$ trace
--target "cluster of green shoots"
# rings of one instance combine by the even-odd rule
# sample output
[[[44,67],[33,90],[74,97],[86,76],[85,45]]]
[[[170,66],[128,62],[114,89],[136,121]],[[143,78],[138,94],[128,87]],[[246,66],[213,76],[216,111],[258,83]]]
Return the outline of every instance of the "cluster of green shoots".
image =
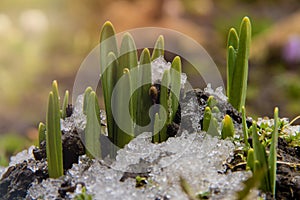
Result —
[[[160,84],[160,88],[156,88],[152,83],[151,61],[164,56],[164,40],[161,35],[156,42],[151,56],[149,49],[145,48],[142,52],[139,59],[135,43],[132,37],[129,33],[124,34],[121,44],[120,49],[117,48],[116,38],[114,28],[110,22],[106,22],[102,28],[100,39],[100,57],[101,77],[107,120],[108,137],[113,144],[121,148],[131,141],[134,137],[143,132],[143,126],[148,125],[151,121],[150,117],[154,118],[154,122],[150,125],[150,129],[153,133],[153,142],[161,142],[168,139],[167,126],[171,124],[178,109],[181,83],[181,61],[177,55],[173,61],[169,70],[165,70]],[[58,92],[57,82],[54,81],[49,97],[46,124],[40,123],[39,128],[39,143],[46,139],[46,147],[49,175],[52,179],[63,175],[63,159],[60,120],[66,118],[66,114],[69,98],[69,94],[67,90],[62,105],[60,109],[60,100]],[[101,131],[101,127],[100,110],[96,93],[90,86],[84,92],[83,112],[86,116],[86,125],[84,134],[84,138],[86,153],[90,158],[101,158],[101,143],[100,139]],[[149,110],[158,100],[162,106],[149,115]],[[125,130],[121,129],[115,121],[124,121],[127,126]],[[133,120],[127,119],[125,114],[124,109],[128,109]],[[124,100],[132,92],[128,106]],[[116,92],[116,98],[112,98],[114,90]],[[122,84],[117,84],[122,77]],[[158,96],[158,90],[160,90],[160,94]]]
[[[167,128],[172,122],[178,109],[180,90],[181,61],[179,57],[175,57],[169,70],[165,70],[159,88],[153,85],[151,74],[151,62],[159,57],[164,56],[164,40],[161,35],[156,42],[151,56],[149,49],[144,48],[139,58],[135,43],[131,35],[127,33],[123,36],[120,48],[118,48],[114,29],[110,22],[106,22],[102,28],[100,39],[100,58],[101,78],[107,121],[108,138],[115,145],[122,148],[136,136],[144,131],[143,127],[150,124],[153,135],[152,139],[154,143],[168,140]],[[229,32],[227,48],[227,92],[228,100],[242,115],[244,142],[247,149],[247,168],[253,171],[253,176],[240,196],[244,195],[254,185],[259,185],[261,190],[275,194],[276,169],[277,155],[278,126],[279,120],[277,107],[274,112],[274,125],[269,154],[266,153],[267,144],[260,142],[256,121],[252,125],[249,132],[246,121],[245,105],[248,71],[248,62],[251,34],[251,22],[246,16],[242,21],[239,32],[232,28]],[[61,107],[57,84],[54,80],[49,97],[46,124],[40,123],[39,128],[39,142],[46,140],[46,147],[49,175],[53,179],[63,175],[63,163],[60,118],[65,119],[69,95],[67,90]],[[86,148],[86,152],[89,157],[101,157],[101,143],[100,139],[101,131],[100,111],[96,93],[89,86],[84,93],[83,111],[87,118],[84,139]],[[219,112],[218,103],[214,97],[210,95],[204,113],[202,129],[212,135],[217,136],[220,130],[222,139],[233,137],[235,133],[233,121],[229,115],[225,115],[220,129],[214,114]],[[119,120],[126,120],[125,130],[117,125]],[[124,109],[128,109],[132,119],[126,119]],[[248,141],[249,136],[253,138],[253,148],[250,148]],[[157,101],[161,106],[157,109],[150,109]],[[129,103],[124,101],[131,94]],[[117,83],[122,79],[122,84]],[[117,91],[114,98],[114,91]]]
[[[252,187],[258,187],[265,192],[270,192],[275,196],[276,177],[277,155],[278,131],[280,121],[278,115],[278,108],[275,108],[274,113],[274,123],[270,145],[260,140],[259,129],[258,129],[255,121],[252,122],[252,125],[248,131],[246,120],[245,104],[247,88],[248,66],[248,61],[251,39],[251,24],[249,18],[245,17],[241,22],[239,33],[233,28],[231,28],[228,35],[227,52],[227,94],[229,103],[240,112],[242,112],[242,120],[244,141],[247,152],[247,169],[250,169],[254,173],[251,179],[247,181],[244,190],[238,194],[240,199],[247,195]],[[233,136],[234,128],[231,120],[229,120],[230,117],[226,115],[223,121],[223,126],[221,139],[229,136]],[[252,137],[253,149],[248,142],[248,137]],[[269,147],[269,154],[266,153],[266,148]],[[225,128],[226,121],[228,121],[226,130]],[[209,113],[208,107],[205,111]],[[212,123],[214,125],[213,120]]]
[[[202,130],[206,131],[209,134],[213,136],[219,136],[219,131],[217,119],[213,115],[216,114],[220,112],[218,107],[218,103],[214,97],[210,95],[207,101],[207,106],[205,109],[203,119]],[[224,139],[228,137],[233,137],[234,135],[234,126],[232,118],[228,115],[226,113],[223,120],[222,119],[221,132],[221,139]]]
[[[259,135],[259,130],[255,121],[252,122],[252,125],[248,131],[246,120],[245,102],[246,97],[248,70],[248,60],[250,48],[251,36],[251,24],[249,19],[245,16],[240,26],[239,35],[234,28],[230,29],[228,37],[227,50],[227,94],[229,103],[240,112],[242,112],[242,120],[244,141],[247,152],[247,169],[249,169],[253,172],[253,176],[246,183],[244,190],[238,193],[238,198],[243,199],[248,193],[252,187],[258,187],[265,192],[270,192],[275,196],[277,157],[278,130],[280,121],[278,115],[278,108],[275,108],[274,113],[274,124],[270,143],[265,143],[260,139],[261,133]],[[252,137],[252,143],[253,149],[248,142],[248,137]],[[222,134],[222,138],[225,138],[231,132],[227,131],[226,135]],[[269,154],[266,153],[266,148],[269,147]],[[230,130],[234,130],[230,124]],[[226,122],[226,115],[224,120]]]
[[[258,128],[255,121],[252,122],[252,126],[248,129],[246,119],[245,103],[247,90],[248,66],[248,60],[250,48],[251,36],[251,24],[249,18],[245,17],[241,22],[239,33],[233,28],[230,29],[228,37],[227,50],[227,94],[229,103],[242,114],[242,125],[245,148],[247,156],[246,160],[247,164],[247,169],[253,171],[253,176],[245,182],[245,186],[243,190],[238,193],[238,199],[244,199],[248,194],[252,188],[256,187],[265,192],[270,192],[275,196],[277,157],[277,148],[279,127],[280,121],[278,115],[278,108],[275,108],[274,113],[274,124],[271,130],[272,134],[271,138],[266,143],[263,139],[262,129]],[[224,116],[221,127],[218,127],[218,123],[214,115],[220,112],[218,107],[218,103],[214,97],[210,96],[208,99],[203,118],[202,130],[213,136],[219,136],[221,131],[221,139],[230,138],[234,137],[235,131],[233,121],[229,115]],[[182,177],[180,181],[183,190],[189,197],[191,199],[202,199],[202,197],[194,195],[186,181]],[[248,141],[248,138],[252,138],[252,148]],[[267,155],[267,149],[269,149],[269,153]]]
[[[66,117],[66,111],[68,104],[69,96],[69,92],[66,90],[63,102],[62,107],[60,107],[58,87],[57,82],[53,81],[52,87],[52,91],[50,91],[48,101],[48,106],[46,118],[46,125],[41,122],[38,129],[39,135],[39,145],[44,140],[46,140],[46,150],[48,166],[49,177],[53,178],[57,178],[63,175],[63,164],[62,145],[60,119]]]
[[[248,194],[252,188],[256,187],[265,192],[271,192],[275,197],[276,187],[276,180],[277,158],[277,150],[278,138],[280,127],[281,122],[278,115],[278,109],[277,106],[274,110],[274,123],[272,127],[268,127],[271,136],[265,136],[265,131],[263,127],[258,127],[256,121],[252,121],[252,126],[248,129],[245,122],[246,120],[244,107],[242,116],[243,124],[243,130],[244,134],[247,138],[250,137],[252,138],[252,142],[251,146],[245,139],[245,150],[247,155],[246,160],[246,169],[252,171],[253,175],[252,177],[245,181],[245,186],[243,190],[238,192],[238,199],[244,199]],[[269,149],[269,153],[267,155],[267,149]]]
[[[246,96],[247,90],[248,68],[248,61],[250,48],[251,38],[251,24],[249,18],[245,17],[242,21],[239,32],[238,34],[235,28],[231,28],[228,35],[227,48],[227,90],[228,102],[235,108],[240,112],[242,112],[242,109],[245,105]],[[213,113],[218,113],[219,111],[216,101],[213,96],[210,96],[207,102],[207,106],[204,113],[202,130],[207,131],[210,135],[217,136],[219,135],[217,119],[213,115]],[[221,132],[221,138],[223,139],[234,136],[234,125],[232,120],[229,115],[225,115],[222,121]],[[247,139],[245,136],[245,140]]]
[[[101,78],[104,97],[105,108],[107,119],[108,136],[111,142],[115,145],[122,148],[133,138],[144,131],[143,127],[151,123],[151,118],[156,119],[148,131],[153,131],[153,142],[161,142],[167,140],[167,126],[171,124],[178,109],[178,101],[180,92],[181,78],[181,60],[177,55],[172,62],[170,70],[165,70],[160,84],[160,96],[159,101],[161,106],[159,110],[154,111],[149,115],[150,108],[158,97],[158,92],[156,87],[152,85],[151,61],[159,57],[164,56],[164,40],[162,35],[158,37],[151,56],[148,48],[143,49],[139,59],[137,50],[133,37],[128,33],[124,34],[121,43],[120,49],[117,48],[117,43],[114,28],[110,22],[106,22],[103,26],[100,38],[100,52]],[[125,111],[129,109],[132,120],[127,118]],[[124,100],[130,94],[132,94],[129,104]],[[119,127],[118,122],[122,121],[126,128]],[[113,91],[116,91],[115,99],[112,99]],[[122,79],[122,84],[116,84]]]

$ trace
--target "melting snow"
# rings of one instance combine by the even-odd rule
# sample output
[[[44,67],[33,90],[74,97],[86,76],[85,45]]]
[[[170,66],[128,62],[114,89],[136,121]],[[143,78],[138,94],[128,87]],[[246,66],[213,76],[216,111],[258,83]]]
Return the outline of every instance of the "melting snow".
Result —
[[[161,56],[151,62],[152,76],[152,83],[160,83],[161,80],[164,72],[165,70],[169,70],[171,67],[171,63],[166,61],[163,56]],[[181,76],[181,88],[184,88],[185,82],[186,84],[187,77],[185,73],[182,73]]]
[[[206,89],[205,87],[204,92],[209,93],[209,94],[214,96],[217,97],[223,101],[227,102],[227,98],[228,99],[226,95],[225,95],[223,91],[223,87],[219,86],[221,87],[217,87],[214,91],[212,88],[210,83],[208,83]]]
[[[200,133],[189,134],[185,131],[180,137],[170,138],[165,142],[158,144],[153,144],[148,137],[142,136],[134,139],[123,149],[119,150],[116,160],[110,167],[96,160],[90,160],[85,156],[81,156],[79,164],[74,164],[72,168],[66,174],[66,176],[56,180],[51,179],[43,181],[41,184],[34,183],[29,192],[28,197],[35,198],[42,196],[47,199],[54,199],[53,195],[57,195],[57,191],[63,180],[69,180],[74,184],[84,182],[87,189],[87,193],[92,194],[94,199],[151,199],[167,197],[171,199],[187,199],[187,197],[182,191],[179,182],[179,176],[184,177],[191,186],[195,192],[211,192],[213,199],[231,199],[236,191],[242,189],[242,181],[247,179],[251,174],[251,172],[229,172],[226,174],[218,173],[224,169],[222,164],[234,150],[234,144],[228,140],[223,140]],[[149,173],[148,183],[145,187],[139,188],[135,187],[136,181],[130,177],[123,182],[119,182],[125,172],[132,172]],[[76,194],[68,194],[73,198]]]

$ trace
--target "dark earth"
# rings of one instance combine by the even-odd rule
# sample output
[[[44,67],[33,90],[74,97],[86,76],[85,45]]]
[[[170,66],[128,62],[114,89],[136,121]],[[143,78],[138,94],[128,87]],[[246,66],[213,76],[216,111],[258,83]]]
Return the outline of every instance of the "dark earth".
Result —
[[[18,199],[22,199],[26,197],[27,191],[35,180],[39,182],[49,177],[48,175],[46,162],[46,142],[44,141],[40,144],[40,148],[36,147],[33,152],[35,159],[31,159],[10,167],[7,170],[2,176],[0,182],[0,196],[2,200]],[[284,139],[280,138],[278,140],[278,156],[276,190],[276,199],[300,199],[300,147],[290,147]],[[201,90],[199,88],[186,93],[184,97],[181,95],[182,100],[173,122],[168,128],[168,132],[169,136],[175,136],[181,132],[179,129],[185,129],[191,132],[195,131],[191,124],[193,123],[189,117],[181,117],[181,110],[184,110],[187,106],[191,98],[196,98],[201,110],[194,110],[192,114],[200,114],[199,128],[201,127],[204,110],[206,106],[209,95]],[[72,163],[78,163],[79,156],[85,154],[85,149],[78,133],[76,131],[72,132],[62,132],[63,150],[63,162],[65,172],[72,167]],[[230,115],[235,124],[242,124],[241,114],[228,103],[222,101],[216,97],[218,101],[218,107],[221,113]],[[60,195],[59,199],[64,199],[67,192],[74,192],[76,186],[67,181],[65,181],[60,187],[58,192]],[[231,167],[228,167],[229,170],[245,170],[245,166],[237,153],[230,162]],[[128,178],[134,178],[138,175],[142,177],[148,177],[148,173],[133,173],[125,172],[120,181],[123,181]],[[69,117],[72,113],[72,107],[68,106]],[[267,194],[267,199],[273,199],[272,195]],[[160,99],[156,97],[153,101],[153,103],[159,103],[157,99]],[[251,126],[251,121],[247,121],[247,126]],[[31,166],[35,166],[37,170],[33,171]],[[156,85],[157,90],[159,96],[159,85]],[[179,126],[182,121],[185,126]],[[85,185],[85,183],[75,183],[78,184]]]

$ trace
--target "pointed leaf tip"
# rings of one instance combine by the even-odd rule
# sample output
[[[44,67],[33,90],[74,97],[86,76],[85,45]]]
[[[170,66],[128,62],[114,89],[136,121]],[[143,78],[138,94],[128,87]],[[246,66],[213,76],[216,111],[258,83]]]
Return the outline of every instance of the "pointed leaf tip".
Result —
[[[251,23],[251,22],[248,16],[245,16],[242,21],[245,23]]]
[[[58,84],[57,85],[57,80],[53,80],[52,84],[53,86],[57,86]]]
[[[161,35],[160,35],[157,40],[154,46],[154,48],[152,54],[151,60],[155,60],[157,58],[161,56],[164,56],[164,37]]]
[[[103,31],[101,31],[102,33],[105,29],[106,32],[110,32],[114,33],[115,32],[113,24],[109,21],[106,21],[103,25],[101,29]],[[108,31],[109,30],[111,31]]]
[[[181,58],[178,56],[176,56],[173,60],[173,62],[178,63],[182,64],[181,63]]]

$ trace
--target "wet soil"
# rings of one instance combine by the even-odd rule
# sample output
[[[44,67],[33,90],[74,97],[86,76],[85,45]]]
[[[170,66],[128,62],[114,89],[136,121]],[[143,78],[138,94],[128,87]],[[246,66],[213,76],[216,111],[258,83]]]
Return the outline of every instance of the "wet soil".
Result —
[[[278,137],[277,161],[276,182],[276,192],[275,199],[271,193],[266,193],[266,200],[276,199],[283,200],[287,199],[296,200],[300,199],[300,147],[293,147],[289,146],[289,145],[285,139]],[[240,151],[236,151],[234,155],[225,164],[225,170],[219,173],[225,173],[229,170],[235,171],[239,171],[246,170],[246,163],[241,156],[244,153]]]
[[[22,199],[26,197],[28,188],[29,188],[34,180],[40,182],[44,179],[48,179],[48,170],[46,162],[46,142],[42,141],[39,148],[34,148],[33,152],[35,159],[30,159],[28,162],[26,161],[23,162],[14,166],[9,167],[0,180],[0,194],[1,200]],[[63,153],[63,165],[65,171],[71,168],[73,163],[78,163],[78,156],[85,154],[85,150],[83,145],[77,132],[73,132],[71,133],[63,133],[62,137]]]
[[[10,167],[7,170],[2,176],[1,180],[0,181],[0,195],[1,199],[5,200],[18,199],[22,199],[26,197],[27,193],[27,191],[31,185],[32,182],[36,180],[40,182],[44,179],[48,178],[48,172],[46,164],[46,162],[34,161],[36,160],[31,159],[31,160],[20,163]],[[38,169],[34,171],[29,167],[32,167],[37,165]]]
[[[290,147],[284,139],[280,138],[278,140],[278,155],[277,157],[278,161],[277,165],[276,188],[276,199],[300,199],[300,153],[299,149],[300,147]],[[270,198],[270,195],[267,196]]]

